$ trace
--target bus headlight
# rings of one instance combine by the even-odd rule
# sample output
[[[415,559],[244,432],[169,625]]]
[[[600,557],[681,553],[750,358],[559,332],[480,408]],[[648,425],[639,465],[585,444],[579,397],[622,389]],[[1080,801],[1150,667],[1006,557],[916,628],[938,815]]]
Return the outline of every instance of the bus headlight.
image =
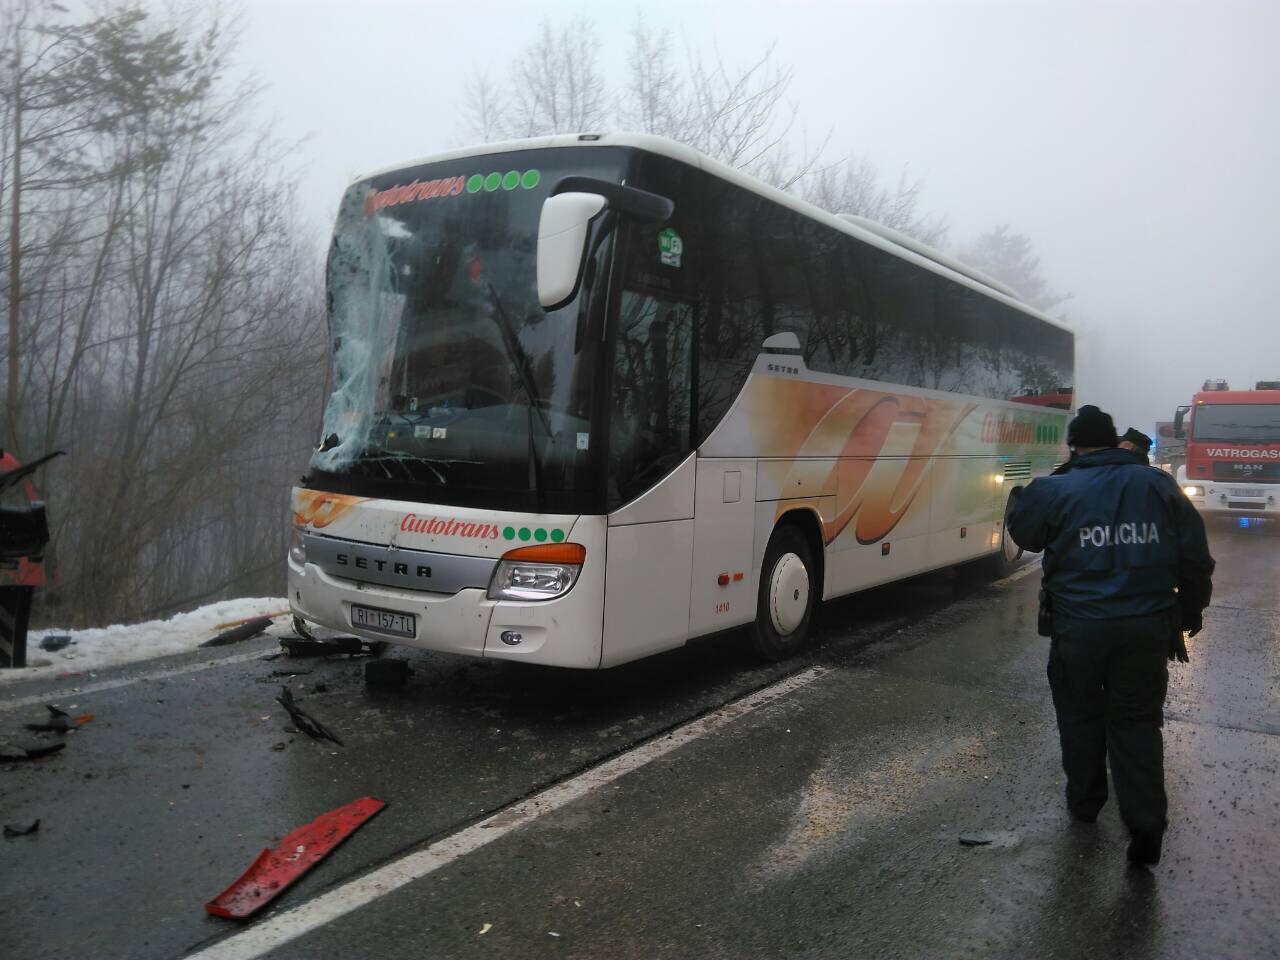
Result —
[[[557,543],[518,548],[505,553],[494,570],[487,593],[489,600],[549,600],[563,595],[569,591],[575,583],[585,559],[586,550],[581,544]]]
[[[1202,486],[1188,484],[1183,487],[1184,493],[1189,497],[1203,497],[1205,492]]]
[[[292,532],[288,549],[288,554],[290,561],[299,566],[304,566],[306,562],[306,553],[305,542],[303,538],[303,531],[299,528],[295,527]]]

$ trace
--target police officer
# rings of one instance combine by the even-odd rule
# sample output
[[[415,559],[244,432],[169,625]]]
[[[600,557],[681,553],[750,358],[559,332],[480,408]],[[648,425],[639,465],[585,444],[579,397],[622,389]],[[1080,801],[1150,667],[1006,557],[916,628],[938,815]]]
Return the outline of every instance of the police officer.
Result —
[[[1167,659],[1187,660],[1182,630],[1194,636],[1202,626],[1202,610],[1209,604],[1213,566],[1201,518],[1168,473],[1136,463],[1131,454],[1119,449],[1112,417],[1093,406],[1083,406],[1067,428],[1074,459],[1061,474],[1034,480],[1017,499],[1007,520],[1011,538],[1029,552],[1043,551],[1043,582],[1051,617],[1048,675],[1058,722],[1069,814],[1077,821],[1093,822],[1108,798],[1107,757],[1122,818],[1130,833],[1129,861],[1152,865],[1159,860],[1167,813],[1162,754],[1162,710],[1167,688]]]
[[[1147,466],[1150,462],[1149,455],[1153,439],[1135,428],[1129,427],[1119,441],[1119,448],[1130,452],[1136,462]]]

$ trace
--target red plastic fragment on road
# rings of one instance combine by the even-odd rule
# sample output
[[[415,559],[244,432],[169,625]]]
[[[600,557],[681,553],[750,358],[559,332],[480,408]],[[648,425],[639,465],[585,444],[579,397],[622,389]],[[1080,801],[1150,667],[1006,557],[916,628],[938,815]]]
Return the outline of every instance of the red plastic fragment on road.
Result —
[[[274,850],[264,849],[239,879],[206,905],[206,911],[212,915],[236,919],[246,919],[273,899],[333,850],[339,844],[386,806],[385,802],[373,797],[365,797],[324,814],[287,835]]]

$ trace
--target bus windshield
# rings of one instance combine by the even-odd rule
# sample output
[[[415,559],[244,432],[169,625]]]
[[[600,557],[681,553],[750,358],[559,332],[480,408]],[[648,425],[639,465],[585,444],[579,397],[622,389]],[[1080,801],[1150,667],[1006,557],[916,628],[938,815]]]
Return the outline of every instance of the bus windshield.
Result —
[[[539,508],[596,488],[592,420],[604,296],[591,295],[611,244],[611,219],[599,218],[589,242],[590,260],[581,292],[570,303],[550,312],[539,306],[536,278],[537,231],[542,204],[560,178],[571,173],[618,181],[622,174],[623,154],[606,148],[529,151],[464,158],[394,171],[353,185],[342,200],[328,262],[328,299],[334,387],[325,410],[321,445],[312,458],[311,483],[343,492],[442,503],[509,506],[508,494]]]
[[[1198,442],[1225,441],[1244,443],[1280,443],[1280,404],[1224,404],[1204,403],[1196,406],[1193,417],[1192,428],[1193,439]]]

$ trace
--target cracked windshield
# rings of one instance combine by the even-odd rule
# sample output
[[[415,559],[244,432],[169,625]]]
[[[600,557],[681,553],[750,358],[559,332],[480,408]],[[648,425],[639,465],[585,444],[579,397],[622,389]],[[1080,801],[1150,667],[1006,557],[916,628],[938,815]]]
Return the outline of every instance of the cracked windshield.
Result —
[[[536,280],[537,232],[542,203],[567,172],[618,181],[623,163],[615,151],[596,149],[497,154],[398,170],[353,185],[343,199],[328,265],[328,302],[334,354],[333,391],[325,410],[322,444],[311,460],[315,482],[348,492],[388,496],[420,494],[425,486],[436,501],[464,503],[479,490],[504,490],[544,505],[594,489],[592,411],[604,296],[591,296],[606,261],[610,217],[598,218],[592,229],[580,292],[564,306],[548,312],[539,305]]]

